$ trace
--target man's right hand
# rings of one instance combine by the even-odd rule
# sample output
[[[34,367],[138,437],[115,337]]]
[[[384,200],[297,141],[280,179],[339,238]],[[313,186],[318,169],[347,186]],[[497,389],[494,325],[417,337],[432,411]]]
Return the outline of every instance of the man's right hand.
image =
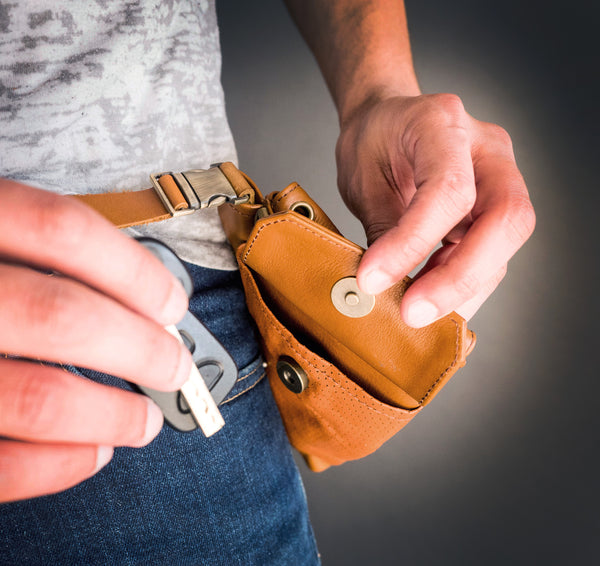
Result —
[[[113,227],[109,222],[79,201],[0,178],[0,352],[10,357],[0,356],[0,503],[62,491],[93,475],[111,459],[114,446],[144,446],[159,433],[163,422],[161,411],[145,396],[92,382],[56,367],[41,364],[38,360],[75,365],[112,374],[132,382],[166,391],[177,390],[187,379],[192,361],[189,352],[162,327],[179,322],[187,308],[187,297],[181,285],[151,253]]]

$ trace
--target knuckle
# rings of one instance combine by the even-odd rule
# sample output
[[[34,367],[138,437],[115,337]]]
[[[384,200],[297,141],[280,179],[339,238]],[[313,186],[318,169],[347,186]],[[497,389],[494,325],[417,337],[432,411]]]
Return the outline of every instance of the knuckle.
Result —
[[[535,212],[529,198],[525,195],[514,196],[510,199],[504,216],[503,221],[507,235],[511,241],[519,245],[525,242],[532,234],[535,228],[536,222],[536,217]]]
[[[375,222],[368,225],[365,229],[367,239],[367,243],[369,246],[385,233],[390,228],[386,223]]]
[[[152,284],[155,278],[147,276],[152,266],[151,263],[153,259],[144,253],[139,253],[132,259],[128,273],[128,277],[131,282],[135,282],[136,290],[136,294],[144,296],[149,296],[152,291]]]
[[[75,328],[74,322],[77,317],[76,313],[79,309],[79,293],[75,292],[74,285],[62,279],[48,277],[44,285],[39,285],[35,292],[24,295],[22,305],[24,317],[27,321],[32,334],[43,339],[50,348],[57,347],[66,344],[88,340],[80,324]]]
[[[156,332],[152,332],[145,342],[143,360],[145,360],[146,370],[144,373],[145,377],[151,376],[153,387],[162,390],[172,389],[171,385],[176,382],[180,371],[180,357],[181,347],[178,341],[168,333],[160,328]]]
[[[431,249],[430,244],[422,237],[415,233],[404,242],[400,249],[402,256],[421,260],[427,256]]]
[[[46,380],[41,376],[37,376],[31,371],[28,376],[20,380],[19,385],[14,394],[13,405],[15,422],[18,423],[19,429],[34,437],[45,436],[51,431],[57,415],[55,410],[56,388],[51,380]]]
[[[510,134],[502,127],[496,124],[491,123],[488,127],[490,134],[494,138],[503,145],[512,148],[512,140]]]
[[[512,160],[514,160],[513,153],[513,146],[510,134],[502,127],[493,123],[483,123],[483,131],[485,135],[485,143],[486,147],[490,148],[497,152],[499,155],[503,155]]]
[[[65,253],[77,249],[89,233],[91,217],[86,208],[73,200],[65,197],[52,195],[33,211],[34,216],[33,223],[41,241],[48,245],[53,245],[61,248]]]
[[[462,273],[454,282],[454,287],[460,298],[464,301],[476,296],[478,294],[482,287],[480,280],[475,274],[466,272],[468,273]]]
[[[507,265],[505,264],[502,268],[497,271],[482,287],[482,289],[479,294],[481,296],[483,293],[487,297],[493,293],[494,291],[504,278],[507,272]]]
[[[443,208],[447,215],[454,216],[458,215],[462,217],[466,216],[472,209],[475,204],[476,195],[473,178],[466,173],[461,171],[447,171],[442,178],[440,182],[440,197],[438,200],[439,205]]]
[[[507,269],[507,264],[504,264],[500,270],[496,273],[493,279],[494,283],[498,284],[499,283],[503,280],[507,273],[508,267]]]
[[[448,115],[454,117],[459,117],[466,116],[464,105],[461,99],[458,95],[450,93],[441,93],[433,95],[432,98],[436,106],[442,111]]]
[[[158,314],[164,312],[174,290],[175,280],[166,267],[160,264],[151,254],[143,252],[136,255],[126,276],[132,285],[135,285],[136,290],[136,294],[139,298],[143,298],[145,303],[152,305],[150,314]]]

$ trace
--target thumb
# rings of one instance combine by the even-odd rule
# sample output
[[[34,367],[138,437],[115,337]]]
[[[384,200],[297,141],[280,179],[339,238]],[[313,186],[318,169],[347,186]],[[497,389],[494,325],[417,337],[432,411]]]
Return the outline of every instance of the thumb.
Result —
[[[362,291],[372,294],[376,294],[381,290],[389,287],[400,279],[393,266],[397,244],[394,237],[402,212],[390,203],[386,203],[383,205],[365,212],[361,219],[366,235],[368,247],[360,262],[357,273],[357,284]],[[390,246],[385,244],[391,238],[394,245]],[[384,268],[387,264],[389,271]],[[378,290],[373,293],[373,289]]]
[[[373,265],[379,263],[381,253],[379,243],[371,250],[372,245],[381,240],[386,240],[395,232],[408,204],[415,192],[414,185],[400,188],[389,184],[383,175],[374,175],[361,189],[359,194],[350,199],[344,198],[350,209],[361,222],[365,231],[368,248],[360,262],[357,274],[358,286],[365,291],[365,276],[373,270]],[[393,256],[389,254],[383,261],[388,263]],[[386,287],[391,286],[395,280],[390,280]]]

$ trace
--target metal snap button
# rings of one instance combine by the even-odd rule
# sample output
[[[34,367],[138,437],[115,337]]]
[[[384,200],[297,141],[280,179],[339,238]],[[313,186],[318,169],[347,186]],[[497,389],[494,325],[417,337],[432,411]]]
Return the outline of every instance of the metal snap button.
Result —
[[[276,369],[279,377],[285,386],[291,391],[295,393],[300,393],[305,390],[308,384],[308,378],[305,371],[292,359],[288,357],[280,357],[276,365]]]
[[[331,291],[331,299],[334,306],[339,312],[348,317],[355,318],[359,318],[368,315],[373,309],[375,305],[375,296],[364,293],[358,288],[355,277],[346,277],[336,282]]]

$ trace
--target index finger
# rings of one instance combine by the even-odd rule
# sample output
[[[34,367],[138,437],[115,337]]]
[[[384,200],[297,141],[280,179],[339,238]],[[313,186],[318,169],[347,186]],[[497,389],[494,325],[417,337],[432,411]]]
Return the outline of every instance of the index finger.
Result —
[[[31,266],[57,271],[80,281],[113,298],[132,309],[162,324],[168,324],[179,321],[187,308],[187,295],[179,282],[150,252],[122,233],[92,209],[74,199],[24,185],[3,178],[0,183],[0,257]]]

